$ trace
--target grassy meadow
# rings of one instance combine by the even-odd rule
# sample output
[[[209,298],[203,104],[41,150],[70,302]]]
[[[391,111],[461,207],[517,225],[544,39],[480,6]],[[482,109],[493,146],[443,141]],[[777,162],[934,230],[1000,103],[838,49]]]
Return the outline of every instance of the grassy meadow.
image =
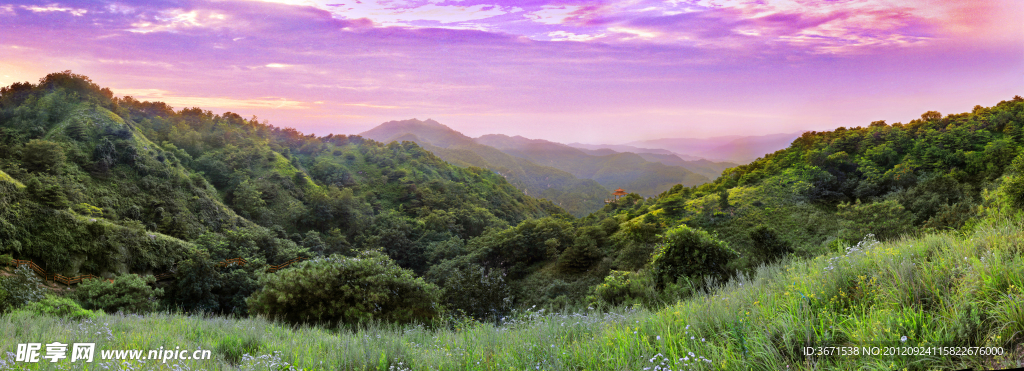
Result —
[[[547,313],[541,310],[518,311],[499,324],[446,320],[434,326],[370,324],[357,328],[294,327],[259,318],[240,319],[162,313],[143,316],[110,314],[87,321],[42,317],[19,310],[0,318],[0,369],[59,370],[67,369],[110,370],[170,369],[175,370],[655,370],[902,370],[989,369],[1024,367],[1024,266],[1021,256],[1024,222],[1020,216],[990,216],[962,232],[943,232],[879,243],[869,239],[818,258],[791,260],[760,268],[753,277],[739,277],[686,300],[655,310],[640,308],[582,308],[561,313]],[[1004,355],[831,356],[804,357],[804,346],[952,346],[1003,347]],[[17,342],[96,342],[98,358],[91,364],[63,362],[12,363]],[[100,349],[155,349],[159,348],[212,349],[213,360],[120,363],[98,359]]]

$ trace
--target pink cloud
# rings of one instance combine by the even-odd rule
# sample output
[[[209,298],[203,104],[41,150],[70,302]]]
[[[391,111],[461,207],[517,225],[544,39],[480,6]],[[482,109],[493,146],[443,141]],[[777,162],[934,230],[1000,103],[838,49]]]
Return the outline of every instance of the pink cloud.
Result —
[[[402,10],[456,5],[485,12],[497,8],[507,12],[466,23],[403,19],[409,26],[386,25],[381,19],[344,17],[326,7],[249,1],[123,2],[113,9],[107,4],[78,0],[53,6],[86,11],[79,17],[65,11],[32,12],[18,4],[0,5],[0,27],[8,32],[0,33],[0,82],[35,80],[49,72],[68,69],[91,76],[97,83],[183,106],[197,105],[261,116],[275,124],[320,133],[354,133],[388,120],[430,116],[469,134],[503,133],[560,140],[631,140],[674,135],[761,134],[864,124],[876,119],[907,120],[931,109],[954,113],[1024,93],[1024,45],[1020,39],[1024,6],[1009,1],[986,6],[938,4],[933,10],[914,3],[885,8],[880,2],[799,2],[795,7],[774,1],[717,3],[700,6],[689,2],[607,1],[588,9],[587,3],[512,2],[495,4],[476,0],[453,3],[410,2]],[[560,11],[548,13],[550,24],[525,17],[547,8]],[[452,29],[471,26],[478,21],[482,30]]]

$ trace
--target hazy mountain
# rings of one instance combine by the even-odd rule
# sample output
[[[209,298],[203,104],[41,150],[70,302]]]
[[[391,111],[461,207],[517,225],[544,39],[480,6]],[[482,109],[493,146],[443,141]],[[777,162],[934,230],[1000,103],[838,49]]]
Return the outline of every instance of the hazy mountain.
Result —
[[[667,138],[630,142],[628,145],[669,150],[683,156],[692,156],[714,161],[727,161],[745,164],[765,155],[787,147],[803,133],[801,131],[796,133],[784,133],[759,136],[726,136],[707,138]]]
[[[655,162],[659,162],[666,165],[683,167],[693,172],[712,179],[718,178],[722,173],[726,169],[738,166],[739,164],[731,162],[715,162],[704,159],[694,160],[690,161],[682,159],[679,155],[675,154],[638,153],[638,155],[648,161]]]
[[[490,169],[503,175],[514,185],[519,186],[531,195],[549,199],[577,216],[600,208],[611,190],[621,188],[646,196],[654,196],[678,184],[693,186],[708,182],[716,173],[705,163],[700,163],[701,174],[684,167],[666,163],[665,159],[648,160],[636,153],[609,151],[593,152],[550,141],[502,135],[487,135],[474,139],[464,135],[433,120],[412,120],[388,122],[359,135],[383,142],[407,140],[415,142],[449,162],[461,166],[475,166]],[[651,155],[671,155],[671,151],[655,149]]]
[[[699,157],[679,154],[665,149],[655,148],[645,148],[626,145],[596,144],[587,144],[575,142],[568,145],[585,151],[592,154],[603,155],[618,152],[629,152],[639,154],[649,153],[652,154],[675,155],[684,160],[692,161],[702,159]]]
[[[649,162],[659,162],[666,165],[673,166],[680,166],[690,171],[704,176],[710,179],[716,179],[725,169],[738,166],[738,164],[730,162],[715,162],[694,156],[680,155],[664,149],[652,149],[621,145],[597,145],[577,143],[571,143],[569,145],[591,155],[602,156],[623,152],[630,152],[635,153]]]
[[[596,155],[568,145],[537,139],[530,139],[519,136],[512,137],[498,134],[480,136],[476,139],[477,143],[488,145],[515,156],[528,159],[537,164],[564,170],[579,178],[593,179],[609,189],[623,188],[630,192],[635,192],[642,195],[651,196],[661,193],[676,184],[691,186],[705,183],[709,181],[708,177],[695,173],[683,167],[665,164],[658,161],[649,161],[638,154],[626,152],[618,152]]]
[[[597,210],[604,206],[604,200],[609,197],[609,191],[594,180],[580,179],[565,171],[536,164],[524,158],[513,156],[492,147],[478,143],[474,140],[433,120],[412,120],[387,122],[359,135],[385,143],[393,141],[412,141],[448,162],[458,166],[467,167],[473,166],[491,170],[505,177],[508,182],[522,190],[529,195],[548,199],[575,215],[581,216]]]

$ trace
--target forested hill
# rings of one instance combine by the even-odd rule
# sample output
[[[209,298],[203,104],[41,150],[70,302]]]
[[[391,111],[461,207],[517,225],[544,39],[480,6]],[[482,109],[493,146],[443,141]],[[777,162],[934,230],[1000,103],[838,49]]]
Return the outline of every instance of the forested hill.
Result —
[[[854,244],[869,233],[882,240],[930,229],[955,229],[970,223],[984,202],[984,193],[999,186],[1003,175],[1024,170],[1009,166],[1019,157],[1024,140],[1024,99],[1018,96],[991,107],[976,106],[971,112],[947,115],[931,111],[908,123],[873,122],[865,127],[839,128],[833,131],[805,133],[788,147],[750,163],[732,168],[713,182],[696,187],[676,187],[645,208],[642,218],[663,226],[684,224],[716,233],[732,247],[747,252],[741,260],[755,261],[764,258],[771,246],[782,246],[810,256],[826,250]],[[771,238],[765,243],[766,230]]]
[[[531,218],[565,214],[552,203],[527,196],[494,173],[483,169],[454,167],[411,142],[385,144],[355,136],[318,137],[268,125],[230,112],[218,115],[196,108],[175,111],[163,103],[140,102],[128,97],[118,99],[83,76],[66,72],[47,75],[39,84],[17,83],[0,91],[0,253],[36,261],[50,271],[67,275],[165,271],[182,261],[201,255],[212,261],[240,256],[258,263],[278,263],[288,259],[380,248],[405,268],[424,270],[428,246],[453,239],[470,239],[490,228],[502,229]]]

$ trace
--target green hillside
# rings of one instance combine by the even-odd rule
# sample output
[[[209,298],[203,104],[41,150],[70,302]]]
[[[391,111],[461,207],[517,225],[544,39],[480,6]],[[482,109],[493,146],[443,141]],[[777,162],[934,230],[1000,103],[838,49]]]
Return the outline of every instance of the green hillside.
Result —
[[[251,272],[298,257],[310,258],[380,249],[403,268],[421,272],[446,243],[472,238],[492,229],[502,229],[529,219],[558,215],[568,217],[557,205],[527,196],[494,173],[482,169],[454,167],[412,143],[385,144],[355,136],[312,137],[228,113],[219,116],[197,108],[174,111],[162,103],[140,102],[129,97],[118,99],[83,76],[67,72],[48,75],[37,84],[15,84],[0,91],[0,169],[13,181],[0,181],[0,254],[34,261],[50,272],[72,276],[83,274],[107,276],[171,272],[187,263],[241,257],[252,263],[244,269]],[[168,305],[207,303],[206,309],[219,309],[212,301],[242,300],[256,288],[254,275],[237,292],[198,291],[201,297],[164,297]]]

